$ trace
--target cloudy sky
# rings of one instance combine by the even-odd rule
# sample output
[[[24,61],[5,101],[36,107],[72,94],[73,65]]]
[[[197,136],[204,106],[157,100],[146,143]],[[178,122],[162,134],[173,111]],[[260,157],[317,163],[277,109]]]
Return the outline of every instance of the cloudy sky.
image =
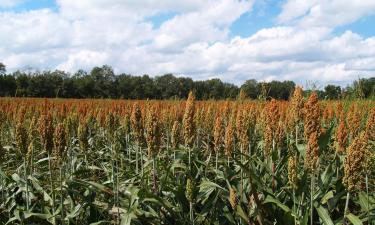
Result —
[[[58,69],[73,72],[79,69],[88,70],[94,66],[106,64],[111,65],[117,73],[148,74],[153,76],[168,73],[187,76],[197,79],[219,78],[230,83],[240,84],[247,79],[267,80],[293,80],[302,85],[307,81],[345,85],[360,77],[375,76],[375,0],[251,0],[247,1],[231,0],[0,0],[0,62],[6,64],[8,71],[30,68],[54,70]]]

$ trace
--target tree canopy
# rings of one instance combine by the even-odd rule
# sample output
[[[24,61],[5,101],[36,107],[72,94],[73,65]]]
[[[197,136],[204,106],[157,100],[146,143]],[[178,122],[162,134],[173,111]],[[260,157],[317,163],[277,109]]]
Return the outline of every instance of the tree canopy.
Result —
[[[38,97],[81,98],[110,98],[133,99],[183,99],[187,97],[190,90],[194,91],[197,99],[201,100],[212,99],[236,99],[242,89],[242,94],[251,99],[265,98],[270,99],[272,98],[277,99],[288,100],[296,85],[293,81],[281,81],[259,82],[254,79],[250,79],[244,82],[240,87],[233,84],[224,82],[219,79],[212,79],[199,81],[195,81],[187,77],[177,77],[172,74],[167,74],[154,77],[150,77],[149,75],[135,76],[128,74],[115,74],[113,70],[110,66],[106,65],[99,67],[95,67],[89,72],[80,70],[73,74],[57,70],[53,71],[31,72],[18,71],[11,73],[7,73],[5,65],[0,62],[0,96],[31,97]],[[375,96],[375,77],[365,79],[360,79],[349,86],[343,89],[339,86],[331,85],[327,85],[324,89],[319,91],[319,97],[326,99],[338,99],[343,97],[362,98],[369,98]]]

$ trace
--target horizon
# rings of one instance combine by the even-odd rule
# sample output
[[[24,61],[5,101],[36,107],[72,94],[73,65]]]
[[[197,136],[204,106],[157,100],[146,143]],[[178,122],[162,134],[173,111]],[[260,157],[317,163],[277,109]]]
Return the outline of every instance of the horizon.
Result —
[[[194,80],[205,80],[217,78],[225,82],[239,86],[249,79],[254,79],[260,82],[291,80],[298,85],[305,85],[306,81],[317,82],[320,87],[330,84],[344,87],[361,78],[367,78],[375,76],[375,29],[371,27],[375,20],[375,2],[370,0],[360,1],[306,1],[297,0],[275,1],[271,0],[243,1],[232,0],[206,1],[187,0],[178,2],[167,0],[161,2],[155,1],[82,0],[78,2],[71,0],[0,0],[0,40],[3,44],[0,48],[1,62],[5,64],[8,72],[33,68],[41,71],[48,70],[61,70],[72,73],[81,69],[88,71],[94,67],[106,64],[112,66],[116,74],[147,74],[152,77],[165,74],[172,74],[177,77],[188,77]]]

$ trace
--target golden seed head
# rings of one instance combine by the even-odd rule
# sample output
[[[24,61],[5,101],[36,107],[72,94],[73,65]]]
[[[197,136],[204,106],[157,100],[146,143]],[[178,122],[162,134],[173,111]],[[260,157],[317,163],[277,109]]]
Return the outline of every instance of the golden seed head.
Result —
[[[177,149],[180,143],[180,124],[177,120],[175,121],[174,122],[172,127],[171,136],[171,144],[173,149]]]
[[[88,125],[86,121],[81,121],[78,126],[78,130],[77,135],[78,136],[79,144],[82,150],[85,151],[88,149],[88,144],[89,132]]]
[[[133,135],[139,146],[143,144],[144,137],[143,130],[143,122],[141,109],[139,105],[140,104],[135,103],[133,106],[133,108],[131,116],[131,124]]]
[[[148,149],[148,153],[150,157],[154,156],[158,154],[160,148],[161,138],[161,128],[157,113],[155,109],[150,109],[147,116],[146,121],[146,140]]]
[[[269,156],[272,149],[273,141],[273,134],[271,126],[267,124],[265,129],[264,130],[263,134],[264,136],[264,154],[267,158]]]
[[[19,151],[22,156],[22,157],[26,157],[28,145],[28,137],[26,128],[25,128],[21,122],[18,122],[16,126],[15,134],[16,140],[16,144]]]
[[[233,151],[234,143],[234,136],[233,121],[230,120],[227,125],[225,132],[224,143],[224,152],[227,157],[231,157]]]
[[[295,124],[293,125],[295,125],[303,119],[303,109],[304,103],[303,94],[303,90],[301,87],[297,86],[294,91],[291,100],[291,108],[292,120]]]
[[[126,114],[123,120],[123,126],[125,134],[129,134],[131,129],[130,120],[129,114]]]
[[[214,133],[214,151],[218,153],[222,149],[223,143],[223,128],[222,119],[220,115],[217,115],[215,122]]]
[[[110,136],[113,136],[114,133],[116,128],[116,120],[114,115],[111,111],[109,114],[108,113],[105,119],[105,124],[106,128],[109,132]]]
[[[31,158],[34,148],[34,144],[32,140],[31,140],[28,146],[26,157],[26,158],[28,162],[32,159]]]
[[[295,189],[297,187],[298,181],[298,176],[297,167],[298,163],[297,158],[294,154],[293,156],[290,156],[288,160],[288,180],[290,185]]]
[[[240,107],[237,112],[236,125],[237,135],[239,142],[241,151],[245,150],[249,144],[248,130],[248,126],[246,118],[246,112],[244,108]]]
[[[238,202],[237,203],[237,198],[235,189],[231,187],[229,189],[229,202],[233,210],[235,210]]]
[[[0,166],[3,161],[5,153],[1,140],[0,138]],[[0,132],[1,134],[1,129]]]
[[[346,127],[345,120],[341,120],[340,118],[338,129],[337,127],[336,136],[336,152],[340,154],[344,154],[345,152],[348,136],[348,132]]]
[[[347,189],[350,193],[351,191],[360,190],[362,186],[364,180],[365,172],[366,166],[367,168],[366,162],[368,162],[367,158],[371,148],[368,141],[368,137],[365,132],[363,132],[355,138],[347,150],[347,154],[344,163],[344,172],[343,183]]]
[[[320,134],[320,109],[318,101],[318,97],[316,93],[317,92],[313,92],[304,106],[304,134],[306,139],[308,140],[314,132],[315,134],[319,136]]]
[[[184,116],[183,117],[183,130],[184,142],[186,146],[191,147],[193,146],[196,132],[195,127],[194,119],[195,109],[195,98],[194,93],[190,92],[186,103]]]
[[[194,190],[193,192],[194,185],[190,178],[188,178],[186,184],[186,197],[189,202],[193,202],[194,200]]]
[[[347,117],[347,121],[350,126],[348,127],[349,133],[351,140],[352,140],[359,134],[361,123],[361,116],[358,109],[358,105],[354,102],[353,102],[349,109],[349,111]]]
[[[337,106],[336,107],[336,118],[339,118],[342,114],[343,116],[344,110],[343,111],[343,106],[342,102],[338,102]]]
[[[242,89],[241,88],[238,96],[238,98],[241,102],[242,101],[247,99],[247,95],[245,91]]]
[[[53,125],[53,121],[52,116],[50,112],[46,113],[43,113],[39,121],[39,131],[41,138],[42,143],[45,151],[50,153],[52,151],[53,145],[53,134],[54,130]]]
[[[324,124],[328,124],[332,121],[334,117],[334,113],[333,109],[331,105],[326,105],[323,113],[323,118]]]
[[[369,140],[374,141],[375,141],[375,107],[373,107],[367,121],[366,126],[366,133],[369,138]]]
[[[60,123],[56,126],[55,130],[54,137],[55,156],[56,155],[58,159],[62,160],[64,157],[65,150],[67,143],[66,136],[66,132],[65,128],[64,123]]]
[[[319,160],[319,153],[318,136],[317,132],[313,132],[315,133],[310,134],[306,149],[305,164],[305,168],[311,171],[311,172],[315,172],[318,166]]]
[[[281,120],[278,124],[277,128],[274,135],[275,137],[274,136],[275,144],[276,148],[279,149],[283,146],[284,136],[285,138],[285,127],[283,122]]]
[[[280,119],[280,111],[278,103],[275,99],[273,99],[266,105],[265,110],[265,122],[268,126],[269,125],[273,132],[275,131],[278,125],[278,123]]]

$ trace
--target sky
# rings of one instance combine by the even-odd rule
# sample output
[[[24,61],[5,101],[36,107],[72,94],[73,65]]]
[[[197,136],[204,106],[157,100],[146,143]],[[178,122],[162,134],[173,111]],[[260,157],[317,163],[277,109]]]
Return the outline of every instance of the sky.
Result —
[[[187,76],[197,80],[216,78],[239,85],[251,78],[259,81],[284,80],[292,80],[301,85],[312,83],[319,85],[332,84],[344,86],[359,78],[375,76],[375,0],[369,0],[187,0],[10,0],[0,0],[0,62],[4,63],[9,71],[32,69],[43,70],[63,70],[72,73],[80,69],[89,71],[92,67],[106,64],[112,66],[115,72],[139,75],[147,74],[154,76],[172,73],[178,76]]]

